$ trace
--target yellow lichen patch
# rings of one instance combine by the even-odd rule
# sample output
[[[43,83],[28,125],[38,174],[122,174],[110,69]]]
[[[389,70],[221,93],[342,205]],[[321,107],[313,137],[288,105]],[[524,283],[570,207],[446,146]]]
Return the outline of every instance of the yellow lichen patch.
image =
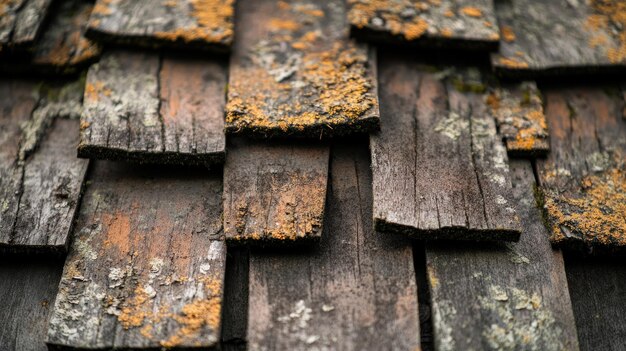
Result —
[[[234,0],[190,0],[193,9],[191,15],[196,19],[196,27],[179,28],[175,30],[166,32],[156,32],[154,36],[171,41],[181,40],[185,42],[190,42],[200,40],[208,42],[221,42],[229,40],[233,37],[233,28]]]
[[[612,63],[621,63],[626,61],[626,2],[619,0],[591,0],[590,5],[594,12],[587,17],[585,25],[592,31],[600,33],[591,37],[589,44],[591,48],[604,47],[608,60]],[[612,35],[615,40],[616,44],[610,47],[605,34]]]
[[[110,96],[112,93],[112,91],[104,85],[104,83],[100,81],[94,82],[86,82],[85,88],[84,99],[87,101],[96,101],[99,99],[99,95]]]
[[[498,59],[498,63],[509,68],[516,69],[528,68],[529,64],[516,58],[504,57],[499,57]]]
[[[477,18],[482,16],[483,15],[481,10],[479,8],[470,6],[466,6],[461,9],[461,12],[466,15],[471,17],[475,17]]]
[[[420,37],[425,33],[428,28],[428,24],[424,19],[419,19],[414,23],[409,23],[404,26],[404,35],[407,40],[412,40],[416,39]]]
[[[502,34],[502,38],[507,42],[512,42],[516,40],[516,36],[513,30],[510,26],[503,25],[500,29]]]
[[[148,316],[149,307],[145,304],[149,301],[149,297],[144,288],[138,286],[135,290],[133,296],[126,305],[122,307],[120,314],[118,316],[118,320],[124,329],[129,329],[135,327],[139,327],[143,325],[145,320]]]

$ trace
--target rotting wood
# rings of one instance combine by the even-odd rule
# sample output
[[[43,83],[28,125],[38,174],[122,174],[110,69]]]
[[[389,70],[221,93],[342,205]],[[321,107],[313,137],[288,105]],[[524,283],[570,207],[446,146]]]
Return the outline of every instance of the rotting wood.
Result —
[[[30,50],[35,42],[43,28],[52,0],[5,0],[0,3],[0,51],[11,50]]]
[[[75,146],[78,140],[78,121],[64,118],[75,116],[80,110],[80,94],[76,91],[83,91],[80,82],[64,85],[38,85],[32,82],[14,81],[1,81],[0,86],[3,104],[0,110],[0,131],[0,237],[0,251],[10,251],[62,252],[66,250],[73,221],[77,209],[88,161],[76,159]]]
[[[391,238],[374,232],[371,217],[371,176],[366,141],[362,140],[335,146],[332,151],[331,178],[323,237],[319,247],[308,250],[276,253],[251,251],[250,270],[248,328],[248,341],[250,350],[300,350],[304,349],[377,350],[383,349],[414,350],[420,346],[417,291],[410,241],[399,237]]]
[[[556,1],[525,0],[496,1],[496,12],[503,34],[501,39],[499,52],[492,55],[492,63],[499,74],[510,76],[531,76],[563,73],[565,71],[571,73],[624,71],[626,66],[626,2],[619,0],[601,0],[579,1],[560,0]]]
[[[378,230],[402,233],[424,239],[497,240],[515,241],[519,238],[520,226],[510,195],[511,188],[505,147],[496,133],[495,121],[489,112],[485,85],[477,68],[447,68],[427,67],[407,58],[389,55],[381,59],[381,111],[386,117],[385,127],[378,133],[372,134],[370,141],[372,157],[375,226]]]
[[[245,134],[259,137],[288,136],[319,138],[328,136],[370,131],[379,129],[379,122],[374,52],[365,46],[348,39],[345,6],[343,0],[302,0],[288,3],[283,1],[265,0],[238,0],[237,19],[238,36],[234,46],[230,64],[230,77],[226,115],[226,132],[233,134]]]
[[[247,141],[242,138],[233,138],[229,143],[229,150],[224,170],[224,229],[226,240],[232,244],[247,244],[274,245],[297,244],[318,241],[322,235],[325,201],[326,197],[329,159],[329,147],[325,145],[310,145],[281,143],[277,142],[270,144],[261,142]]]
[[[103,0],[98,0],[91,16],[87,36],[95,40],[120,45],[128,45],[148,47],[210,50],[214,51],[223,52],[228,50],[233,40],[234,0],[184,0],[180,1],[164,0],[123,0],[119,1]]]
[[[1,303],[0,310],[0,345],[3,350],[38,351],[47,351],[45,340],[49,312],[54,302],[63,266],[63,260],[58,258],[44,258],[1,256],[0,263],[0,298]]]
[[[472,246],[449,243],[429,243],[426,250],[428,278],[431,293],[435,347],[437,351],[454,350],[544,350],[549,351],[578,350],[576,327],[561,253],[552,249],[548,237],[547,232],[541,221],[541,210],[537,208],[534,196],[534,176],[530,161],[511,161],[513,192],[523,226],[523,232],[518,243],[496,243],[489,245]]]
[[[411,44],[427,46],[484,50],[493,50],[497,49],[500,37],[495,15],[495,10],[492,1],[486,0],[473,1],[463,0],[445,0],[441,1],[419,0],[348,0],[349,7],[348,18],[351,25],[351,33],[357,37],[385,44],[392,42],[406,45]]]
[[[65,265],[56,301],[51,314],[47,342],[56,349],[116,349],[213,347],[219,344],[226,250],[222,237],[221,203],[222,183],[219,175],[200,169],[172,169],[138,166],[94,160],[90,174],[90,183],[85,193],[75,230],[74,240]]]
[[[546,160],[539,160],[537,164],[541,187],[541,197],[543,204],[545,220],[550,232],[550,238],[553,244],[570,248],[601,252],[605,251],[622,250],[626,247],[626,122],[622,117],[622,101],[617,87],[588,85],[575,87],[547,87],[543,90],[546,101],[546,115],[550,127],[552,151]]]
[[[145,163],[163,163],[205,165],[224,163],[225,145],[223,114],[225,99],[226,69],[223,62],[170,56],[163,57],[155,53],[142,53],[126,51],[112,51],[106,53],[100,62],[92,67],[88,73],[85,94],[85,109],[81,119],[81,141],[78,148],[78,157],[118,160],[126,160]]]

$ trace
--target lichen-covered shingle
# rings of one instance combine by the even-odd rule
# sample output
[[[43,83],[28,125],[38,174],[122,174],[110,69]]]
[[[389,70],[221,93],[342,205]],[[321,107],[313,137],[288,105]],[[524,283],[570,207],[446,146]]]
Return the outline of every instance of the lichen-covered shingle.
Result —
[[[32,50],[33,45],[40,34],[52,3],[52,0],[2,0],[0,3],[0,52],[7,50],[12,50],[27,51]]]

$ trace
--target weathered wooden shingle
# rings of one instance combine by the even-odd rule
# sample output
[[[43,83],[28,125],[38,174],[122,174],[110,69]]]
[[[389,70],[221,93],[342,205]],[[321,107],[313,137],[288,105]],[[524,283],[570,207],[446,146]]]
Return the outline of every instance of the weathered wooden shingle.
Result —
[[[534,197],[534,177],[531,164],[527,161],[511,161],[514,200],[517,204],[523,226],[523,230],[519,243],[514,243],[472,246],[447,243],[427,244],[427,267],[433,314],[433,324],[436,350],[578,350],[578,344],[575,321],[569,296],[563,260],[560,252],[552,250],[546,230],[541,221],[541,211],[537,208]]]
[[[54,308],[51,314],[47,342],[59,349],[120,349],[213,347],[219,340],[226,250],[221,237],[221,203],[222,183],[219,176],[200,169],[187,169],[143,168],[131,165],[104,161],[94,161],[90,174],[91,182],[86,191],[75,231],[74,240],[66,262]]]
[[[594,86],[582,87],[547,87],[544,91],[546,102],[546,115],[550,127],[552,151],[546,160],[540,160],[537,164],[543,198],[544,215],[550,231],[552,243],[571,247],[593,249],[624,249],[626,245],[626,121],[621,118],[623,105],[617,87]]]
[[[542,74],[557,74],[563,72],[625,71],[626,62],[626,3],[620,0],[597,0],[581,1],[559,0],[552,1],[532,0],[516,0],[512,1],[496,1],[496,10],[502,33],[499,52],[492,55],[492,63],[498,73],[505,75],[526,76]]]
[[[184,57],[162,56],[154,53],[122,51],[112,51],[105,54],[101,61],[88,71],[85,93],[85,109],[81,119],[81,141],[77,151],[80,157],[103,159],[126,160],[149,163],[210,164],[224,163],[225,143],[223,114],[225,98],[226,70],[222,62]]]
[[[42,29],[50,7],[53,0],[7,0],[0,3],[0,51],[7,49],[13,49],[20,50],[31,49]]]
[[[496,132],[495,121],[489,112],[485,87],[478,69],[464,68],[457,70],[422,66],[408,58],[390,55],[381,58],[381,111],[386,122],[381,131],[371,135],[375,226],[378,230],[399,232],[425,239],[518,240],[520,231],[519,222],[510,195],[511,189],[506,150]]]
[[[371,220],[371,177],[366,146],[360,141],[359,146],[343,144],[333,148],[331,164],[331,184],[323,236],[320,246],[307,251],[285,253],[251,252],[250,269],[248,328],[248,345],[251,350],[301,350],[306,349],[335,350],[414,350],[419,348],[419,328],[417,290],[412,259],[411,243],[403,238],[389,238],[374,232]]]
[[[229,142],[229,149],[224,170],[224,230],[227,241],[234,244],[243,243],[270,244],[283,245],[319,240],[322,232],[327,185],[329,157],[329,147],[325,145],[304,145],[300,144],[251,142],[241,138],[235,138]]]
[[[80,109],[80,93],[82,89],[80,82],[64,86],[43,86],[30,82],[7,80],[0,82],[1,105],[0,111],[0,249],[8,251],[65,251],[79,200],[88,161],[76,159],[75,147],[78,141],[78,120],[62,118],[75,116]]]
[[[374,53],[365,46],[348,39],[345,5],[342,0],[302,0],[289,3],[271,0],[240,0],[237,5],[237,36],[230,65],[230,79],[226,112],[226,129],[228,133],[261,136],[304,136],[318,139],[324,136],[378,130],[379,124]]]
[[[494,50],[498,48],[499,35],[493,2],[489,0],[470,1],[463,0],[348,0],[349,8],[348,16],[351,26],[351,33],[358,37],[387,44],[391,42],[443,47],[473,49]]]
[[[159,47],[201,49],[219,51],[227,51],[233,40],[233,34],[234,0],[103,0],[98,0],[91,16],[87,36],[96,40],[121,45],[130,45],[148,47]]]

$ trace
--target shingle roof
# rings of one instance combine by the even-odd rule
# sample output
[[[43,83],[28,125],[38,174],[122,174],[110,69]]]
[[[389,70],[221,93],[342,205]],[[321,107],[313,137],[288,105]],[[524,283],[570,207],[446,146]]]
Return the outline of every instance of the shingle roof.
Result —
[[[359,350],[619,350],[626,344],[625,304],[626,202],[626,81],[623,75],[626,7],[619,0],[479,0],[180,0],[0,0],[0,179],[0,350],[142,350],[146,349]]]

